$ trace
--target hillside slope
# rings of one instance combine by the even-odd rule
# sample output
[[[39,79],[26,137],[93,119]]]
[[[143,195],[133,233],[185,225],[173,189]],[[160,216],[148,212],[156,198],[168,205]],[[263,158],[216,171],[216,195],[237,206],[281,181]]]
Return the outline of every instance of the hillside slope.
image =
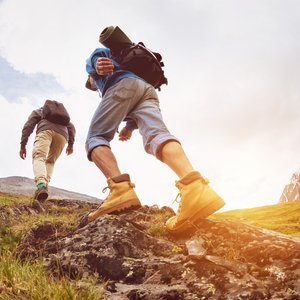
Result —
[[[0,178],[0,192],[4,193],[17,194],[29,196],[32,196],[34,192],[34,186],[35,188],[34,180],[26,177],[16,176],[9,176],[11,177]],[[51,186],[50,184],[49,188],[49,192],[51,197],[60,199],[64,198],[80,200],[91,202],[96,202],[100,200],[94,197],[84,194],[74,192]]]
[[[299,200],[294,202],[289,202],[259,207],[254,208],[234,210],[226,212],[221,213],[217,213],[213,216],[219,220],[228,220],[237,221],[245,224],[252,225],[272,230],[291,235],[300,236],[300,204]]]
[[[75,299],[96,300],[101,299],[128,300],[189,300],[210,299],[214,300],[235,299],[257,300],[276,299],[296,300],[300,298],[300,238],[282,234],[230,220],[218,220],[215,216],[204,220],[197,226],[191,226],[190,231],[180,236],[171,236],[165,229],[165,221],[175,213],[169,207],[144,206],[135,211],[114,215],[105,215],[82,228],[78,228],[78,218],[86,212],[96,208],[98,204],[70,199],[50,199],[41,207],[32,204],[30,198],[25,196],[4,194],[0,194],[0,299],[41,299],[48,300]],[[289,205],[281,207],[281,214],[283,209],[289,210]]]

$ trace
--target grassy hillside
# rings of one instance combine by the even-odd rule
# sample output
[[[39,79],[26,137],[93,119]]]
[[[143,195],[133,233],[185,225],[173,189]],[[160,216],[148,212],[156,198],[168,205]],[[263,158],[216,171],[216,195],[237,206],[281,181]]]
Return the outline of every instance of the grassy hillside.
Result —
[[[12,195],[0,193],[0,300],[12,300],[10,299],[22,300],[32,299],[39,300],[52,300],[56,299],[65,300],[93,300],[102,299],[103,289],[103,284],[94,279],[77,281],[62,277],[56,278],[45,272],[41,259],[33,260],[20,260],[17,256],[15,252],[16,247],[24,235],[34,225],[41,222],[49,221],[55,225],[63,223],[66,232],[76,229],[77,221],[78,217],[83,214],[83,210],[70,211],[63,207],[55,209],[49,206],[46,211],[38,214],[25,214],[20,216],[15,214],[14,211],[19,209],[20,205],[31,205],[31,197],[19,195]]]
[[[91,299],[95,300],[103,298],[103,284],[97,278],[93,278],[86,281],[72,280],[68,278],[57,278],[45,272],[41,259],[33,260],[20,260],[17,256],[15,250],[19,242],[26,233],[36,224],[43,222],[50,222],[56,226],[64,229],[57,234],[64,236],[69,232],[76,230],[79,217],[89,208],[83,207],[76,209],[71,209],[46,202],[45,205],[46,211],[32,214],[16,214],[15,212],[21,211],[21,206],[27,206],[31,204],[30,197],[19,195],[12,195],[0,193],[0,300],[17,299],[23,300],[27,299],[44,300],[56,299],[65,300],[69,299],[76,300],[83,299],[87,300]],[[300,202],[294,202],[241,210],[235,210],[216,214],[212,217],[222,220],[231,220],[261,227],[296,236],[300,236]],[[153,230],[158,229],[153,226]]]
[[[240,222],[245,224],[252,225],[295,236],[300,236],[300,202],[290,202],[286,203],[282,203],[274,205],[265,206],[253,208],[245,209],[234,210],[221,213],[214,214],[214,217],[220,220],[230,220]]]

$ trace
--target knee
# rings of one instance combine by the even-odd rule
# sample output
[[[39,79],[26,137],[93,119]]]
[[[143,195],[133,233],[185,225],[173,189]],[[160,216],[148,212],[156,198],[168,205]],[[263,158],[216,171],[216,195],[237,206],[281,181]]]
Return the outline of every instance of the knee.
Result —
[[[181,147],[180,141],[175,138],[169,138],[167,139],[155,139],[151,140],[151,142],[147,144],[145,144],[145,151],[150,154],[151,154],[161,161],[164,161],[164,156],[169,155],[173,155],[170,150],[176,148]],[[166,155],[166,148],[168,153]],[[165,146],[169,145],[168,146],[168,147]]]
[[[51,158],[47,158],[46,161],[46,163],[50,165],[54,165],[54,164],[56,160],[57,159]]]
[[[165,161],[165,157],[172,157],[178,153],[178,149],[180,149],[182,148],[180,142],[176,139],[171,139],[164,142],[159,146],[157,150],[156,157],[163,162]]]
[[[107,152],[107,150],[110,150],[110,147],[106,145],[99,145],[90,150],[90,152],[88,154],[88,159],[91,161],[95,162],[95,160],[102,159],[102,157],[104,157]]]
[[[97,148],[106,148],[106,147],[110,148],[110,141],[104,138],[95,137],[93,138],[89,138],[86,142],[85,146],[88,160],[92,161],[92,156],[95,151],[97,152],[99,149]]]
[[[46,153],[43,151],[39,150],[35,150],[32,154],[32,158],[35,160],[46,161]]]

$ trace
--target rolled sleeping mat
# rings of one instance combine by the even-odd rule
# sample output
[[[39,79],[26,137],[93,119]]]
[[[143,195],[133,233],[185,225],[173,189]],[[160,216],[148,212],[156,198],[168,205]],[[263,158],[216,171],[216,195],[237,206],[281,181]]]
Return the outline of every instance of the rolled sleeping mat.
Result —
[[[133,43],[129,38],[118,26],[114,27],[115,26],[109,26],[104,29],[101,33],[99,37],[99,42],[105,46],[106,47],[115,52],[117,52],[132,45]]]

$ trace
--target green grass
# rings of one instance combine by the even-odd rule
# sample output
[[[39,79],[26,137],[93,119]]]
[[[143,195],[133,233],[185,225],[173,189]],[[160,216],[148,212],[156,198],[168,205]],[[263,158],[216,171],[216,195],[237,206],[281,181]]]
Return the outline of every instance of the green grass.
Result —
[[[0,193],[0,205],[10,205],[18,203],[24,203],[29,204],[31,200],[31,198],[30,197],[16,194],[12,195],[7,193]]]
[[[77,229],[78,223],[78,218],[86,212],[86,209],[83,208],[74,210],[67,207],[58,207],[54,205],[50,204],[46,202],[44,205],[47,211],[37,214],[26,214],[16,217],[12,215],[9,219],[10,223],[12,223],[10,227],[11,231],[14,235],[21,235],[27,232],[36,224],[46,222],[50,222],[54,224],[59,223],[63,224],[67,231],[73,231]],[[30,205],[32,201],[31,197],[13,194],[13,195],[8,194],[0,193],[0,209],[2,205],[5,207],[5,211],[9,211],[13,209],[17,204],[21,204]],[[0,219],[0,229],[2,224]],[[0,241],[1,239],[1,233],[0,235]]]
[[[166,213],[162,211],[162,212],[160,211],[156,213],[151,215],[151,222],[152,226],[148,229],[148,233],[153,236],[158,237],[164,237],[165,235],[166,230],[165,229],[165,222],[167,218],[166,217]]]
[[[4,226],[0,226],[0,251],[4,250],[13,249],[14,249],[19,241],[20,241],[21,235],[16,234],[12,232],[11,228]]]
[[[93,300],[102,299],[103,291],[103,285],[96,282],[96,279],[91,279],[87,281],[72,281],[65,278],[57,279],[46,273],[41,262],[39,261],[32,262],[26,261],[19,261],[10,251],[1,251],[0,274],[0,300],[7,300],[11,299],[20,300],[32,299],[39,300],[51,300],[55,299],[64,300]]]
[[[27,215],[21,216],[19,220],[15,224],[11,226],[12,231],[16,234],[23,234],[27,232],[35,225],[41,223],[49,222],[53,224],[53,225],[62,223],[65,230],[70,232],[75,230],[76,228],[77,230],[77,219],[75,215],[68,216],[62,215],[64,216],[58,216],[47,213],[39,213],[41,214],[33,215]]]
[[[59,233],[63,235],[76,229],[77,219],[83,213],[83,209],[73,211],[69,209],[56,207],[49,204],[47,212],[30,215],[25,214],[17,217],[12,216],[9,220],[9,225],[0,223],[0,300],[25,300],[29,299],[38,300],[97,300],[103,298],[104,284],[96,280],[96,278],[90,278],[87,280],[71,280],[67,278],[56,278],[46,272],[40,259],[34,261],[30,260],[19,260],[14,253],[16,247],[23,236],[36,224],[46,222],[51,222],[54,226],[59,223],[64,225],[64,232]],[[12,210],[19,204],[30,204],[32,198],[20,195],[12,195],[0,193],[0,205],[6,212]]]
[[[222,220],[228,220],[237,221],[246,224],[260,227],[295,236],[300,236],[300,202],[290,202],[286,203],[283,203],[272,205],[253,208],[245,209],[234,210],[221,213],[217,213],[213,215],[213,217]]]
[[[46,202],[46,211],[42,213],[30,215],[26,214],[19,216],[10,215],[9,224],[0,223],[0,300],[8,300],[12,299],[21,300],[25,299],[42,300],[82,300],[95,300],[103,298],[104,285],[93,278],[86,280],[71,280],[67,278],[57,278],[47,273],[44,269],[40,258],[34,261],[24,260],[20,261],[13,253],[22,237],[36,224],[46,222],[50,222],[54,225],[65,229],[60,229],[59,236],[63,236],[76,229],[78,217],[84,213],[86,208],[73,210],[65,207],[57,207]],[[214,214],[212,217],[222,220],[230,220],[261,227],[296,236],[300,236],[300,202],[291,202],[274,205],[247,209],[236,210]],[[17,204],[30,204],[31,200],[30,197],[19,195],[12,195],[0,193],[0,209],[4,212],[8,212],[13,210]],[[149,221],[153,225],[148,229],[148,233],[157,237],[164,238],[165,232],[164,224],[167,217],[165,213],[159,212],[152,215]],[[182,252],[181,248],[175,249],[174,247],[174,252]]]

